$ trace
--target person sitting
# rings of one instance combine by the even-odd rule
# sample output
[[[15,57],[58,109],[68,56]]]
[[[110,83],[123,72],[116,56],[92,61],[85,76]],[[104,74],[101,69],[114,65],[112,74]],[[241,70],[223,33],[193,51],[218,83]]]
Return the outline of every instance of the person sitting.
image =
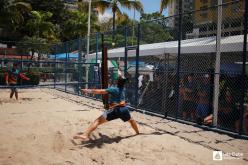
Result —
[[[239,131],[240,123],[239,121],[240,117],[240,112],[238,108],[236,106],[234,101],[233,100],[233,96],[232,96],[230,91],[226,91],[224,101],[223,99],[220,103],[220,107],[218,113],[218,124],[221,128],[222,127],[229,129],[234,129],[235,131]],[[204,118],[204,123],[207,124],[212,124],[213,120],[213,116],[212,114]]]
[[[240,112],[235,103],[233,99],[233,97],[230,91],[226,91],[224,100],[220,102],[220,106],[218,114],[218,117],[220,126],[224,127],[225,128],[229,128],[233,129],[234,127],[235,131],[238,131],[239,129],[239,124]]]

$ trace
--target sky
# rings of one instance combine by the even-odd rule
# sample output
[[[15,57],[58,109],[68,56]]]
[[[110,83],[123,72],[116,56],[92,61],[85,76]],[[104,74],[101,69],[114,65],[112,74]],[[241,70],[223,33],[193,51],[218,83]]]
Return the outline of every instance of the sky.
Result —
[[[145,14],[146,13],[150,13],[159,11],[160,7],[159,8],[160,4],[160,0],[140,0],[143,5],[144,9]],[[123,9],[121,10],[128,14],[130,18],[133,18],[134,17],[134,13],[133,10],[129,10]],[[104,14],[104,18],[105,16],[108,17],[112,17],[111,11],[110,10],[108,11]],[[135,12],[135,19],[138,20],[139,20],[140,16],[141,15],[137,12]],[[163,13],[164,15],[168,15],[168,13],[166,9]]]

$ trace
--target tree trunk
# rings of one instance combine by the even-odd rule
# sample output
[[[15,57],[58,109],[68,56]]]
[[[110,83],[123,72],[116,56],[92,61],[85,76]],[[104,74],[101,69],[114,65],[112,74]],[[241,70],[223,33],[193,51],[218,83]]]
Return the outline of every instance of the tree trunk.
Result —
[[[115,42],[115,38],[114,40],[115,36],[114,38],[115,34],[115,10],[113,10],[113,26],[112,39],[112,46],[114,46]]]
[[[113,32],[115,29],[115,11],[113,11]]]

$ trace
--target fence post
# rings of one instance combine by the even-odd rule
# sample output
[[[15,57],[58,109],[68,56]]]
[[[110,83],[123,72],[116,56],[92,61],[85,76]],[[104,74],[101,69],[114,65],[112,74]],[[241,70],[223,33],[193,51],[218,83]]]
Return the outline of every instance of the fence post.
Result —
[[[78,84],[77,91],[79,96],[80,92],[80,84],[82,81],[82,72],[81,74],[82,66],[81,67],[82,63],[81,65],[82,59],[82,40],[80,37],[78,40],[79,52],[78,67],[77,66],[78,70]]]
[[[178,48],[177,65],[176,82],[176,119],[178,118],[179,104],[179,93],[180,77],[180,66],[181,60],[180,62],[181,54],[181,46],[182,30],[182,0],[179,0],[179,16],[178,33]]]
[[[108,75],[108,61],[107,46],[105,46],[104,41],[104,34],[102,34],[102,63],[101,67],[103,68],[101,68],[102,74],[102,89],[108,88],[108,80],[109,82]],[[110,108],[109,107],[108,102],[108,95],[102,95],[103,102],[105,110],[106,109]]]
[[[99,32],[97,32],[96,35],[96,64],[98,60],[98,51],[99,47],[98,43],[99,37]]]
[[[21,70],[23,70],[23,54],[21,54]]]
[[[67,92],[67,69],[68,55],[68,42],[64,43],[66,44],[66,55],[65,68],[65,78],[64,76],[65,80],[65,92]]]
[[[240,116],[241,118],[240,123],[239,134],[241,135],[243,131],[243,126],[244,110],[244,103],[246,86],[245,82],[246,80],[246,62],[247,46],[247,30],[248,26],[247,24],[248,18],[247,20],[248,14],[248,4],[247,0],[245,1],[245,5],[244,22],[244,34],[243,51],[243,56],[242,54],[243,58],[242,71],[242,85],[241,94],[242,94],[240,106],[241,108],[241,116]]]
[[[214,109],[213,114],[213,126],[217,126],[218,120],[218,113],[219,95],[219,89],[220,71],[220,60],[221,52],[220,48],[221,44],[221,33],[222,15],[222,0],[218,0],[218,21],[217,30],[216,53],[215,70],[214,88],[214,100],[213,105]]]
[[[54,88],[56,88],[56,78],[57,74],[56,76],[57,68],[57,45],[55,45],[55,56],[54,61],[55,59],[55,65],[54,78]]]
[[[137,41],[136,56],[136,63],[135,78],[136,81],[134,82],[136,83],[135,86],[136,91],[135,92],[135,100],[136,108],[138,108],[139,101],[138,94],[139,82],[138,77],[139,79],[139,51],[140,47],[139,49],[140,41],[140,22],[138,25],[138,32]]]
[[[168,54],[164,54],[164,67],[165,71],[163,71],[163,78],[165,78],[165,84],[164,81],[160,82],[164,85],[162,85],[163,88],[162,91],[163,89],[162,94],[162,111],[164,111],[164,117],[167,117],[168,115],[168,107],[166,107],[168,103],[167,102],[167,94],[168,96],[167,91],[168,84],[169,70],[169,54],[167,53]]]
[[[95,68],[96,66],[97,63],[98,65],[98,52],[99,46],[98,46],[99,32],[97,32],[96,35],[96,53],[95,62],[94,69],[93,74],[94,72],[94,78],[93,79],[95,84],[97,82],[96,74],[97,75]],[[99,71],[99,66],[97,66],[98,68]],[[97,85],[93,85],[95,86]]]
[[[125,50],[124,63],[124,75],[126,78],[127,74],[127,55],[128,57],[127,50],[127,32],[128,34],[127,30],[127,26],[125,26]]]

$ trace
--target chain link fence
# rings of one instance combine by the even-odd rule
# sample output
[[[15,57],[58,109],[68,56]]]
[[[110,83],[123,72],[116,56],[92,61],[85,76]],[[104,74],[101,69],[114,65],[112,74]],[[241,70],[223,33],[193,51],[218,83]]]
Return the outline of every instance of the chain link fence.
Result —
[[[218,5],[216,1],[207,1],[195,2],[195,11],[182,11],[182,14],[176,13],[176,15],[148,21],[141,21],[139,30],[138,26],[130,27],[122,34],[126,36],[126,46],[118,45],[118,49],[109,46],[109,59],[118,61],[120,67],[125,63],[125,52],[127,55],[127,72],[131,78],[126,88],[126,98],[130,105],[144,112],[146,111],[165,116],[169,116],[173,118],[206,126],[216,127],[220,129],[247,135],[248,131],[247,87],[247,67],[243,74],[243,55],[248,53],[243,52],[244,38],[244,24],[245,0],[238,0],[236,1],[225,1],[222,5]],[[220,57],[220,62],[216,57],[219,51]],[[222,38],[218,41],[218,32]],[[139,46],[139,52],[136,51],[136,46]],[[216,96],[216,88],[220,90]],[[218,42],[220,43],[220,48],[218,51]],[[134,37],[135,41],[129,42]],[[180,41],[180,49],[177,48]],[[217,29],[219,23],[221,28]],[[138,74],[136,71],[136,66],[138,69]],[[242,101],[244,95],[244,103]]]
[[[53,88],[67,92],[80,95],[81,94],[80,89],[87,87],[100,86],[100,81],[99,64],[95,60],[87,61],[85,60],[86,48],[86,40],[80,38],[80,39],[70,41],[62,43],[54,44],[50,45],[46,44],[22,43],[16,43],[16,48],[2,48],[0,53],[1,55],[1,63],[0,83],[1,88],[10,88],[6,85],[5,78],[8,73],[10,75],[13,69],[13,65],[16,64],[19,71],[31,79],[29,81],[21,79],[20,77],[17,77],[17,81],[15,85],[19,88],[44,87],[48,87]]]

